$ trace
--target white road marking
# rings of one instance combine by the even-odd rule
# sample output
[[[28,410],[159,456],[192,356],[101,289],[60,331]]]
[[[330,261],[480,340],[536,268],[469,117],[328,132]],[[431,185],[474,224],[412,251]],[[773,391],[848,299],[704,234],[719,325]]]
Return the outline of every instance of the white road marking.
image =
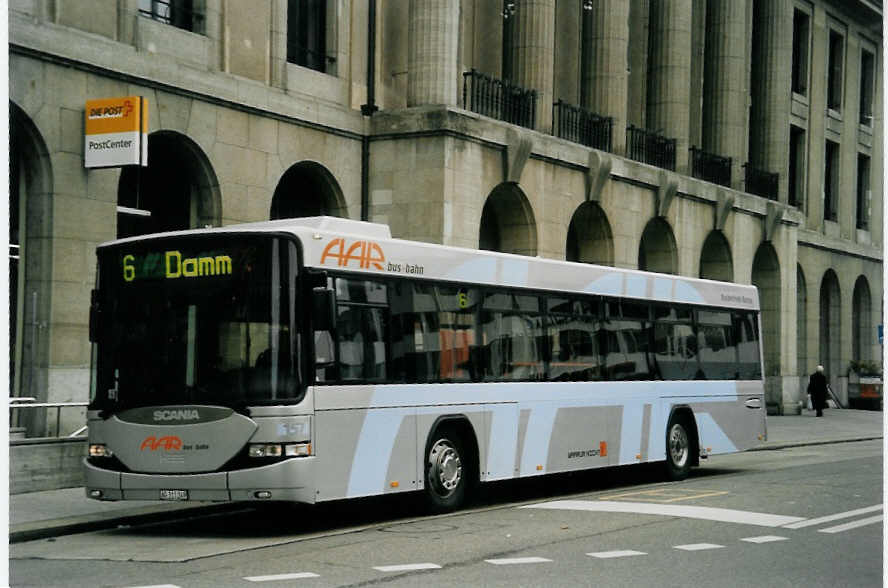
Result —
[[[795,529],[817,525],[828,522],[845,518],[849,518],[861,514],[882,510],[882,504],[857,509],[817,518],[804,520],[786,525],[782,525],[786,528]]]
[[[389,572],[412,571],[430,569],[440,569],[442,566],[432,563],[418,563],[416,564],[404,564],[400,565],[378,566],[373,568],[373,569],[384,572]]]
[[[782,526],[804,520],[800,517],[786,516],[763,513],[717,508],[685,505],[640,503],[619,501],[597,501],[563,500],[524,506],[518,508],[525,508],[625,513],[636,514],[646,514],[697,519],[771,527]]]
[[[674,549],[689,551],[696,551],[725,548],[721,545],[708,543],[699,543],[697,544],[693,544],[681,545],[673,546]]]
[[[252,582],[262,582],[279,581],[303,579],[315,578],[320,577],[318,574],[307,572],[302,572],[298,573],[292,573],[272,575],[257,576],[245,577],[244,580]]]
[[[129,588],[180,588],[179,586],[170,584],[164,584],[160,585],[152,585],[138,586],[126,587]]]
[[[506,565],[523,564],[540,563],[551,562],[552,560],[540,557],[525,557],[521,558],[514,558],[492,559],[485,560],[485,562],[496,565]]]
[[[741,538],[741,541],[759,544],[780,541],[787,540],[787,537],[775,536],[760,536],[756,537]]]
[[[883,520],[883,514],[859,520],[828,528],[817,530],[822,533],[837,533],[874,523],[879,522]]]
[[[646,555],[646,553],[632,550],[617,550],[613,551],[588,553],[586,555],[600,559],[604,559],[626,557],[641,555]]]

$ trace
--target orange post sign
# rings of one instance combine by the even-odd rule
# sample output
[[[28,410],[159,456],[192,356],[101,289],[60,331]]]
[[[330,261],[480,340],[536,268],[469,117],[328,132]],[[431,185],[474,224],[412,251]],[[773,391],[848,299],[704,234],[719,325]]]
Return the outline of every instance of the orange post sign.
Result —
[[[129,165],[147,165],[147,143],[148,121],[147,100],[139,96],[91,100],[85,103],[85,139],[84,162],[87,168],[124,166]]]

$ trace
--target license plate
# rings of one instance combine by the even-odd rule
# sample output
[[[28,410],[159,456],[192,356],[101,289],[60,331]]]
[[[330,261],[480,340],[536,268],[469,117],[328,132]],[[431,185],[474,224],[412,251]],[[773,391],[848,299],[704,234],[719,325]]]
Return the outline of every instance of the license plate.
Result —
[[[188,490],[180,490],[160,489],[160,500],[181,501],[188,500]]]

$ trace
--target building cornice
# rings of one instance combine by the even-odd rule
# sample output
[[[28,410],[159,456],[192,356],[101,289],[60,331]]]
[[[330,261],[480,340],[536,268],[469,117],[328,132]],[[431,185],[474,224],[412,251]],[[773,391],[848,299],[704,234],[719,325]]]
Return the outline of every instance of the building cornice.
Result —
[[[477,144],[487,148],[505,152],[509,143],[508,130],[517,129],[533,138],[530,159],[581,172],[588,172],[591,148],[541,132],[522,128],[453,106],[415,106],[398,110],[381,111],[372,117],[370,142],[391,141],[438,137],[446,137]],[[676,182],[676,194],[682,198],[717,206],[720,191],[733,196],[731,211],[761,218],[767,218],[769,203],[784,209],[778,224],[791,227],[802,225],[803,214],[796,208],[743,192],[672,172],[667,172]],[[657,192],[661,184],[662,169],[609,153],[612,164],[609,175],[612,180],[645,188]]]
[[[818,232],[805,229],[799,229],[798,234],[798,246],[853,257],[867,261],[883,264],[883,257],[881,249],[875,246],[865,246],[849,241],[840,241],[826,236]]]
[[[365,134],[366,123],[360,112],[323,101],[308,95],[293,96],[279,88],[223,72],[205,71],[189,68],[181,68],[168,57],[156,55],[141,55],[133,47],[96,35],[43,22],[13,16],[10,20],[9,52],[11,57],[20,56],[134,84],[159,91],[205,102],[354,140],[360,140]],[[14,91],[10,91],[10,98],[14,100]]]

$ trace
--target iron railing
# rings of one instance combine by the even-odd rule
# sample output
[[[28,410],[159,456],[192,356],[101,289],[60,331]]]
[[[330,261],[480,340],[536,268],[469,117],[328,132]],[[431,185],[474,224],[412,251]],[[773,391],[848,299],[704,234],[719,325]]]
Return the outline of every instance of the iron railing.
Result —
[[[757,169],[747,163],[743,165],[745,173],[745,191],[749,193],[773,200],[778,200],[779,180],[779,174]]]
[[[19,428],[22,421],[22,410],[35,411],[41,409],[55,410],[55,429],[50,428],[53,421],[46,417],[41,431],[33,431],[31,436],[40,437],[70,438],[83,436],[87,428],[85,425],[68,434],[62,434],[61,429],[61,411],[65,409],[81,410],[87,408],[88,402],[38,402],[32,397],[13,397],[9,399],[10,425],[11,430]]]
[[[630,125],[627,129],[627,136],[626,155],[631,159],[662,168],[674,171],[676,159],[676,139],[670,139],[648,130]]]
[[[601,116],[580,107],[559,100],[553,104],[553,134],[560,138],[608,152],[612,152],[612,136],[613,118]]]
[[[731,176],[732,158],[721,156],[706,152],[695,147],[690,147],[690,159],[691,175],[696,178],[702,179],[709,182],[729,187],[731,184]]]
[[[529,90],[505,81],[490,77],[473,69],[463,73],[463,108],[479,114],[528,128],[533,129],[536,115],[536,107],[537,93],[533,90]]]

